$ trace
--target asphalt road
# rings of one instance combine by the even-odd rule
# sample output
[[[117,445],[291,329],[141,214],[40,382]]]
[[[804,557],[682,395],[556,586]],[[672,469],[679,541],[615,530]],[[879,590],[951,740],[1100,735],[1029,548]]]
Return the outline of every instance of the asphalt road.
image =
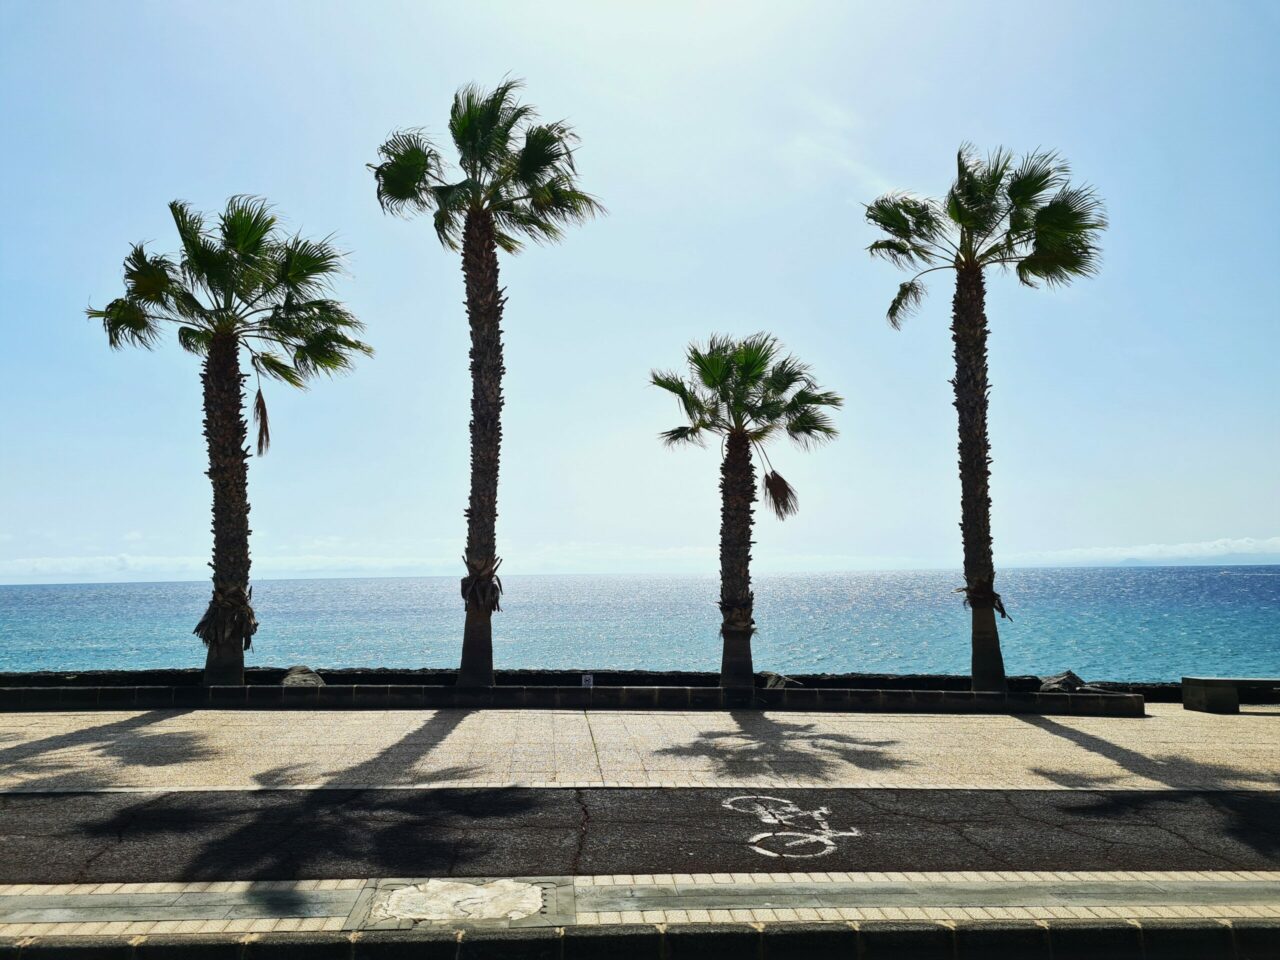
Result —
[[[603,789],[434,789],[0,795],[0,882],[64,883],[447,876],[555,876],[581,874],[767,871],[1111,870],[1280,869],[1280,793],[899,790]],[[826,807],[827,840],[814,838],[824,827],[811,812]],[[759,792],[774,801],[739,800],[727,809],[724,802]],[[750,841],[761,833],[789,835]]]

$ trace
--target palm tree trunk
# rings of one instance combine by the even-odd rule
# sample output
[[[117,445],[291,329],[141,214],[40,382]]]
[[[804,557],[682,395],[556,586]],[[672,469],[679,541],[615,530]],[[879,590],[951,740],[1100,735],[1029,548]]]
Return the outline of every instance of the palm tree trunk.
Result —
[[[995,575],[992,548],[989,483],[991,458],[987,423],[988,419],[987,321],[985,315],[985,288],[981,268],[962,268],[957,272],[952,331],[956,372],[953,385],[958,416],[963,550],[966,600],[972,615],[972,687],[978,691],[1005,691],[1005,675],[996,622],[996,611],[1004,614],[1003,606],[994,588]]]
[[[251,603],[247,476],[247,424],[242,414],[244,377],[239,368],[239,341],[234,335],[214,335],[202,371],[205,419],[204,426],[209,462],[208,476],[212,483],[213,587],[210,604],[194,631],[208,647],[204,678],[205,685],[239,685],[244,683],[244,651],[249,648],[258,624]]]
[[[467,310],[471,334],[472,418],[470,423],[471,463],[469,504],[465,514],[468,522],[465,562],[468,574],[460,581],[465,613],[462,655],[457,685],[481,687],[493,684],[492,613],[500,609],[501,584],[495,573],[501,561],[496,554],[497,495],[500,463],[503,360],[500,323],[505,299],[500,288],[494,226],[488,213],[468,213],[464,229],[463,258]]]
[[[743,434],[734,432],[728,435],[721,473],[722,511],[720,538],[722,635],[723,647],[720,685],[727,688],[750,688],[755,685],[751,643],[754,627],[750,569],[753,503],[756,498],[755,473],[748,438]]]

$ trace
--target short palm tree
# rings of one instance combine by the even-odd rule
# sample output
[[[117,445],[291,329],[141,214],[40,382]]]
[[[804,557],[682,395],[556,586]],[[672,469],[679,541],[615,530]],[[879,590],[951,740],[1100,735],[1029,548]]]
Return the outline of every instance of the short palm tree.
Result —
[[[721,686],[735,688],[754,686],[751,638],[755,630],[750,571],[754,503],[757,498],[753,450],[762,460],[764,501],[782,520],[799,508],[795,491],[772,466],[765,448],[772,439],[783,434],[803,447],[834,438],[838,433],[827,411],[843,405],[841,396],[821,389],[805,364],[782,352],[776,337],[761,333],[739,340],[721,336],[712,337],[705,347],[692,343],[687,350],[688,379],[669,371],[653,371],[650,382],[675,396],[688,423],[660,434],[665,444],[704,443],[708,435],[721,438],[723,449],[720,487],[722,499],[720,537],[722,640]]]
[[[372,353],[368,346],[353,337],[363,328],[344,306],[327,296],[331,281],[341,269],[342,256],[330,242],[285,235],[266,201],[250,197],[233,197],[213,227],[181,201],[169,204],[182,249],[175,257],[149,254],[141,244],[134,246],[124,261],[125,295],[87,314],[103,322],[111,348],[155,346],[166,323],[174,324],[180,347],[203,358],[204,427],[212,486],[213,586],[211,601],[193,632],[207,645],[205,684],[236,685],[243,683],[244,655],[257,628],[250,579],[247,424],[243,414],[245,374],[239,365],[243,349],[259,382],[253,407],[259,456],[270,444],[268,413],[260,383],[263,376],[302,388],[312,376],[348,369],[353,355]]]
[[[1011,268],[1023,284],[1057,286],[1096,272],[1099,265],[1098,235],[1107,225],[1101,202],[1091,188],[1070,184],[1068,165],[1054,153],[1032,152],[1016,162],[1009,152],[998,149],[983,161],[966,144],[958,153],[956,178],[943,202],[898,194],[883,195],[866,208],[867,220],[888,235],[868,246],[869,252],[916,273],[901,285],[888,310],[888,320],[895,330],[920,303],[925,291],[921,278],[932,272],[947,270],[956,272],[951,326],[956,373],[952,382],[958,419],[965,600],[972,614],[972,684],[976,691],[1002,691],[1006,685],[995,615],[1008,616],[995,586],[990,520],[987,340],[984,272],[991,267]]]
[[[602,209],[595,199],[578,189],[573,153],[578,138],[564,122],[537,123],[534,109],[515,98],[521,82],[509,79],[489,93],[473,85],[463,86],[454,97],[448,127],[458,155],[458,179],[446,179],[444,158],[420,129],[396,132],[379,149],[380,163],[370,166],[376,179],[377,197],[384,211],[402,216],[431,211],[438,239],[448,250],[461,250],[471,342],[471,467],[464,577],[461,584],[465,621],[458,686],[491,686],[493,679],[492,614],[500,608],[501,582],[496,573],[501,563],[496,551],[497,493],[500,461],[503,360],[501,324],[505,295],[499,284],[498,249],[513,255],[521,249],[523,237],[546,243],[560,239],[564,225],[583,223]]]

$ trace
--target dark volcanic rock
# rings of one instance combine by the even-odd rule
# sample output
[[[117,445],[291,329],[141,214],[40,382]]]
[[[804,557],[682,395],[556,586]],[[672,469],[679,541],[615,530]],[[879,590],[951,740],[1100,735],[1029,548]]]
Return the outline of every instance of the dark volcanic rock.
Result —
[[[1043,678],[1040,691],[1046,693],[1072,693],[1080,690],[1087,685],[1078,675],[1068,670],[1061,673]]]
[[[289,667],[281,681],[281,685],[294,686],[325,686],[325,682],[317,673],[302,664]]]

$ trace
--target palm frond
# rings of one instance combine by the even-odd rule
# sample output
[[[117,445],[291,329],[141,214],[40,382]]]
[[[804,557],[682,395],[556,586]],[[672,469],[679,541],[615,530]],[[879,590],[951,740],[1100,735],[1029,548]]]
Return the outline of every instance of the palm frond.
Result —
[[[263,253],[268,240],[275,228],[278,219],[271,213],[270,205],[261,198],[240,194],[229,199],[223,212],[219,217],[219,229],[223,248],[233,252],[244,258],[257,257]]]
[[[892,300],[887,312],[887,318],[891,326],[895,329],[900,329],[903,322],[914,313],[922,301],[925,293],[924,283],[916,279],[900,283],[898,292]]]
[[[763,481],[763,498],[767,506],[771,508],[779,520],[784,520],[798,511],[798,497],[795,490],[780,474],[773,470],[764,472]]]
[[[689,443],[700,446],[704,445],[704,439],[703,435],[704,425],[694,425],[680,426],[660,433],[659,437],[665,445],[672,446],[684,443]]]
[[[1108,226],[1103,204],[1091,187],[1064,187],[1035,212],[1031,228],[1031,251],[1018,261],[1015,268],[1019,280],[1030,287],[1042,281],[1051,286],[1064,284],[1077,277],[1094,275],[1100,267],[1100,251],[1096,238]]]
[[[257,438],[257,456],[263,456],[270,447],[270,432],[268,412],[264,396],[260,387],[256,393],[253,409],[253,418],[258,427]]]
[[[177,338],[181,347],[188,352],[202,356],[206,354],[212,340],[212,332],[208,330],[185,326],[180,326],[177,331]]]
[[[1002,188],[1012,160],[1011,154],[1002,148],[996,148],[985,161],[978,158],[971,144],[963,144],[957,154],[957,174],[946,200],[946,211],[949,218],[959,227],[963,234],[979,238],[990,234],[1007,213]]]
[[[532,107],[519,103],[515,94],[524,85],[522,80],[506,79],[489,93],[475,84],[464,85],[455,95],[449,118],[449,130],[459,154],[459,163],[468,176],[476,179],[495,172],[507,161],[515,128],[536,115]]]
[[[86,308],[88,318],[101,320],[111,348],[120,349],[127,345],[137,346],[149,349],[158,341],[160,334],[157,318],[148,313],[144,305],[140,301],[124,298],[118,298],[108,303],[104,309]]]
[[[705,400],[699,396],[696,388],[672,372],[655,370],[651,372],[651,383],[675,396],[679,402],[683,411],[692,424],[706,420],[711,413]]]
[[[750,336],[739,342],[736,349],[731,354],[736,378],[743,387],[755,387],[762,384],[770,370],[778,353],[778,340],[771,335],[761,332]]]
[[[298,388],[304,388],[306,384],[304,378],[291,364],[275,353],[268,351],[261,351],[252,354],[251,361],[253,368],[259,373],[272,379],[278,380]]]
[[[431,188],[440,182],[442,164],[438,151],[422,130],[409,129],[393,133],[377,150],[382,162],[368,165],[375,177],[377,198],[384,212],[401,215],[430,209],[436,198]]]
[[[789,437],[801,446],[806,448],[819,443],[826,442],[838,436],[838,431],[829,415],[814,406],[806,406],[786,416],[784,427]],[[832,404],[829,406],[839,406],[839,404]]]
[[[342,253],[333,246],[329,240],[310,240],[296,235],[281,243],[274,244],[270,252],[273,284],[295,297],[313,298],[328,289],[334,277],[341,272],[344,258]]]

